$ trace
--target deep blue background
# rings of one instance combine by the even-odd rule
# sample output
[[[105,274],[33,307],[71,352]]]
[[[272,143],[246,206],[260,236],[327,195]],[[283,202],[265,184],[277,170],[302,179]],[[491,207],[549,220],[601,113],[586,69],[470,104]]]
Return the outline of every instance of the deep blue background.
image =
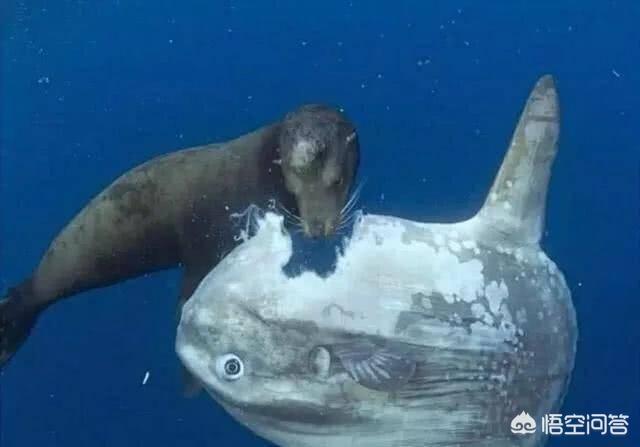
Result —
[[[301,103],[316,101],[342,106],[358,126],[363,152],[362,176],[368,178],[362,201],[369,211],[425,220],[453,220],[471,215],[479,206],[499,164],[527,93],[539,75],[552,72],[558,81],[563,113],[561,148],[552,177],[545,248],[562,268],[572,289],[580,327],[577,363],[563,413],[609,412],[631,414],[631,435],[626,438],[558,438],[551,445],[637,446],[640,439],[639,219],[639,117],[640,6],[638,1],[325,1],[320,2],[194,1],[3,1],[1,5],[1,250],[0,289],[18,281],[32,269],[53,236],[86,201],[123,171],[154,155],[205,142],[229,139],[275,119]],[[45,446],[267,446],[235,423],[208,398],[181,399],[178,364],[173,349],[178,272],[174,270],[79,296],[48,311],[2,379],[2,447]],[[146,370],[152,374],[146,386],[140,385]]]

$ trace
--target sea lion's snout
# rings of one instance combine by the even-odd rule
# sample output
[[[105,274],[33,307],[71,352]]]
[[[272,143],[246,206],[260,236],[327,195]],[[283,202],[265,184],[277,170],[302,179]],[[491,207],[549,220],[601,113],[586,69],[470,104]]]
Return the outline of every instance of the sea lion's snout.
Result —
[[[316,238],[327,237],[332,236],[336,231],[337,223],[336,225],[337,219],[329,219],[324,221],[320,220],[304,221],[302,223],[302,228],[305,236],[310,237],[316,239]]]
[[[348,216],[352,207],[348,205],[347,200],[359,163],[359,145],[355,128],[345,115],[335,109],[320,105],[306,105],[286,116],[282,124],[279,145],[283,174],[287,188],[295,197],[299,213],[300,226],[306,236],[314,238],[327,237],[333,235]]]

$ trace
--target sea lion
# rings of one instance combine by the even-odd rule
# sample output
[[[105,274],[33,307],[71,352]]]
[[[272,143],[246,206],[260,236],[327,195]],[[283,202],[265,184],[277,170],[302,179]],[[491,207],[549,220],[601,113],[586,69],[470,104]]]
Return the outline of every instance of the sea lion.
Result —
[[[184,269],[180,303],[190,296],[200,281],[237,242],[229,216],[252,205],[265,208],[275,200],[308,237],[321,237],[333,234],[345,215],[345,204],[359,164],[359,145],[355,128],[344,114],[327,106],[310,104],[287,114],[284,119],[228,142],[186,149],[150,160],[124,174],[90,201],[53,240],[32,276],[13,288],[0,303],[0,367],[8,361],[28,335],[38,316],[46,307],[62,299],[90,289],[110,285],[145,273],[182,265]]]
[[[545,414],[557,412],[566,392],[576,353],[577,327],[570,292],[560,270],[540,247],[547,190],[559,131],[558,101],[552,77],[541,78],[530,96],[498,174],[481,210],[469,220],[448,224],[415,222],[391,216],[364,215],[356,224],[333,273],[324,278],[310,271],[293,278],[281,272],[292,253],[292,245],[279,217],[267,213],[255,237],[235,248],[203,281],[185,306],[178,329],[176,349],[184,364],[230,414],[254,432],[282,447],[371,447],[480,446],[489,447],[542,446],[546,435],[534,426]]]

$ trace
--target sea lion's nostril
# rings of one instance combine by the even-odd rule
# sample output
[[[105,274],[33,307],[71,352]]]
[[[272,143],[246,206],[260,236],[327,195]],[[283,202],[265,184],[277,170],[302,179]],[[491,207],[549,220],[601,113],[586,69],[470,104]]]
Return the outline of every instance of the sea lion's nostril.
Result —
[[[330,220],[325,223],[324,228],[324,235],[326,236],[330,236],[334,234],[336,229],[336,223],[332,220]]]
[[[316,238],[323,236],[325,232],[325,226],[321,221],[317,220],[313,220],[309,222],[306,225],[309,236]]]

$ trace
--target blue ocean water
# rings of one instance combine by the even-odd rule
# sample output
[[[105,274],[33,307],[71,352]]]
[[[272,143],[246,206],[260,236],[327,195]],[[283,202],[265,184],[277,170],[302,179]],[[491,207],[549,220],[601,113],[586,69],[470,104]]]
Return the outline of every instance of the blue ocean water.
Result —
[[[638,446],[640,441],[639,217],[640,191],[640,145],[637,134],[640,99],[640,4],[636,1],[484,1],[462,0],[378,2],[325,0],[321,2],[228,0],[224,1],[3,1],[0,7],[0,86],[1,288],[7,287],[29,274],[51,239],[85,202],[122,172],[155,155],[206,142],[229,139],[275,119],[304,102],[322,102],[342,107],[358,126],[362,152],[361,177],[368,179],[360,202],[367,211],[433,221],[450,221],[469,216],[479,207],[502,158],[524,100],[538,76],[550,72],[557,79],[563,114],[561,145],[551,184],[544,247],[565,273],[573,294],[580,330],[576,367],[562,413],[610,413],[631,415],[628,437],[557,437],[549,446]],[[0,446],[269,446],[240,426],[207,397],[182,399],[178,362],[174,352],[175,310],[179,272],[168,271],[78,296],[47,311],[21,352],[2,374]]]

